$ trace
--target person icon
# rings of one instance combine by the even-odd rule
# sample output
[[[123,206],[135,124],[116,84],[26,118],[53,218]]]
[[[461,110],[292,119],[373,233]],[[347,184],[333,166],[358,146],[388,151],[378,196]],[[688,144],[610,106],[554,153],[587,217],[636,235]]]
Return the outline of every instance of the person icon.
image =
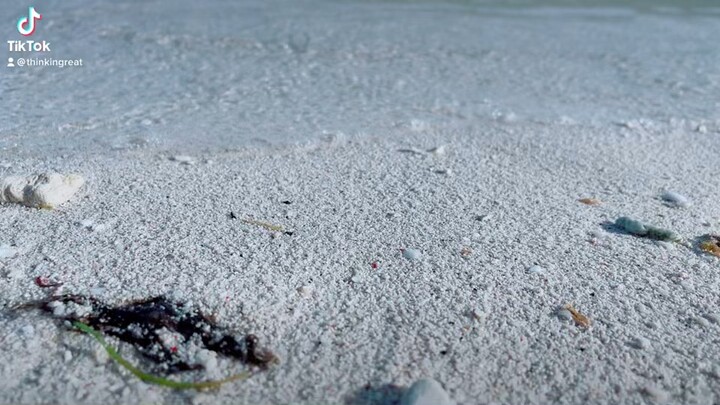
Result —
[[[8,62],[7,67],[15,67],[14,60],[13,58],[8,58]]]

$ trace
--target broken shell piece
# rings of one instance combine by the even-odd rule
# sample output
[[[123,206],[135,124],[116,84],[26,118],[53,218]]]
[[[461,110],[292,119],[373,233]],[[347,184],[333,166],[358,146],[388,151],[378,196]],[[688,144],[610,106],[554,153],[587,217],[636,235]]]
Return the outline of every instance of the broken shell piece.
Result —
[[[44,173],[25,177],[19,176],[12,176],[4,178],[0,182],[0,202],[5,203],[18,203],[29,207],[42,208],[53,208],[58,206],[69,200],[82,186],[85,182],[83,177],[75,174],[65,175],[54,173]]]
[[[601,204],[601,202],[599,199],[593,198],[582,198],[578,200],[578,201],[586,205],[596,206]]]
[[[661,195],[662,200],[668,205],[675,207],[686,208],[691,205],[691,201],[686,197],[678,193],[671,191],[664,191]]]
[[[661,195],[662,200],[666,202],[669,205],[678,207],[682,207],[684,208],[690,206],[691,204],[690,200],[686,197],[678,193],[671,191],[664,191]]]
[[[545,272],[545,269],[542,267],[538,265],[534,265],[527,269],[527,273],[534,274],[541,274]]]
[[[581,313],[571,304],[566,304],[564,307],[565,310],[569,311],[576,325],[587,329],[591,326],[591,322],[589,318]]]
[[[700,249],[703,251],[713,255],[720,258],[720,236],[714,235],[705,235],[702,239],[700,245]]]

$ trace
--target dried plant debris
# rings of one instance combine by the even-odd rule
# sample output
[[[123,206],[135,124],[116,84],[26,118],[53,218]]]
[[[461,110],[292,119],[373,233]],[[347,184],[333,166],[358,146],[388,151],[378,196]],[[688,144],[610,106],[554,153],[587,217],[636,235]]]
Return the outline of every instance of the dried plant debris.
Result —
[[[246,372],[236,374],[220,380],[215,380],[192,382],[177,381],[162,377],[143,372],[120,355],[117,350],[107,343],[101,334],[86,324],[77,321],[72,323],[74,327],[88,334],[101,344],[111,358],[135,376],[146,383],[158,385],[180,390],[189,389],[204,390],[218,388],[223,384],[233,381],[244,379],[251,375]]]
[[[277,362],[277,358],[271,351],[261,348],[257,337],[251,334],[239,339],[227,330],[219,326],[209,317],[192,308],[188,308],[181,303],[172,302],[163,297],[158,297],[112,307],[100,302],[94,298],[75,295],[61,295],[27,305],[24,307],[38,307],[57,318],[68,321],[72,324],[81,323],[93,329],[131,344],[143,355],[155,363],[158,372],[172,373],[189,370],[199,370],[204,368],[202,362],[198,360],[198,351],[208,350],[240,361],[244,363],[264,369]]]
[[[571,304],[566,304],[563,308],[570,312],[575,323],[579,326],[587,329],[591,326],[591,322],[589,318],[581,313]]]
[[[593,198],[582,198],[578,200],[578,201],[586,205],[596,206],[601,204],[601,202],[599,199]]]
[[[642,222],[626,217],[620,217],[615,221],[615,225],[627,232],[633,235],[663,241],[679,242],[683,239],[674,231],[668,230],[650,225],[644,224]]]
[[[699,248],[703,251],[713,255],[720,258],[720,236],[716,235],[706,235],[701,238]]]
[[[292,235],[294,233],[291,231],[287,231],[281,226],[275,225],[260,221],[248,219],[242,219],[242,221],[248,224],[249,224],[261,227],[271,231],[277,232],[281,232],[288,235]]]

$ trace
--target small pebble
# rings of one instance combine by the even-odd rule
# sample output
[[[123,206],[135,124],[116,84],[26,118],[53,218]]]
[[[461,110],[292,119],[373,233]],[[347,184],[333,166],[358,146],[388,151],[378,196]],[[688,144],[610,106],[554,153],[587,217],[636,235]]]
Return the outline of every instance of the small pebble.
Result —
[[[297,290],[299,294],[303,297],[307,298],[311,296],[313,291],[313,288],[310,286],[302,286],[297,289]]]
[[[679,234],[673,231],[649,225],[643,224],[642,222],[626,217],[621,217],[616,220],[615,225],[623,229],[627,232],[636,236],[640,236],[662,241],[682,242],[682,239]]]
[[[64,361],[67,362],[71,361],[73,356],[72,357],[72,353],[69,350],[65,350],[64,355]]]
[[[454,404],[447,393],[439,383],[432,379],[420,379],[411,385],[409,389],[404,393],[400,401],[400,405],[450,405]]]
[[[542,267],[538,265],[534,265],[527,269],[527,271],[528,273],[533,274],[540,274],[545,272],[545,269]]]
[[[404,249],[402,253],[403,257],[409,260],[418,260],[422,258],[422,253],[421,251],[417,249],[413,249],[409,248],[410,249]]]
[[[195,164],[195,160],[193,157],[185,155],[175,155],[170,157],[170,160],[173,161],[186,165],[191,165]]]
[[[691,201],[686,197],[678,193],[671,191],[664,191],[661,196],[662,200],[664,200],[667,204],[675,207],[686,208],[691,205]]]
[[[632,234],[636,235],[640,235],[642,236],[647,234],[647,229],[643,223],[639,221],[632,219],[628,217],[621,217],[616,220],[616,225],[622,228],[626,231]]]

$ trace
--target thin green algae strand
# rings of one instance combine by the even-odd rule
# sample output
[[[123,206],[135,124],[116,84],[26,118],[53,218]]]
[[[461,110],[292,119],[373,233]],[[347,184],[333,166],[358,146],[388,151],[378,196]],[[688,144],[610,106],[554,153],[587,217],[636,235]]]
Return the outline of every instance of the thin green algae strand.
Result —
[[[234,375],[221,380],[217,380],[194,382],[185,382],[172,380],[143,372],[126,360],[110,345],[106,342],[101,334],[85,323],[74,321],[73,326],[91,336],[101,344],[111,358],[138,378],[144,382],[157,385],[179,390],[185,390],[189,389],[202,390],[215,389],[228,382],[244,379],[249,377],[249,373],[245,372]]]
[[[677,242],[681,240],[680,235],[673,231],[645,224],[637,220],[632,219],[628,217],[619,217],[614,224],[629,233],[638,236],[645,237],[657,240]]]

